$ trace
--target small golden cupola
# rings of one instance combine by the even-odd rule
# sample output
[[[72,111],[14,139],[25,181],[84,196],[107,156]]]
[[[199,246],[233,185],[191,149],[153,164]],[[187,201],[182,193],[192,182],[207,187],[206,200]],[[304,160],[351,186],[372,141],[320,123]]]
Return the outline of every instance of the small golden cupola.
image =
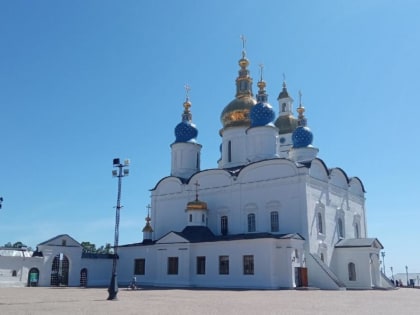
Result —
[[[257,103],[252,92],[252,79],[250,76],[250,71],[248,70],[249,62],[246,56],[245,47],[245,37],[241,36],[243,43],[242,57],[239,61],[240,70],[239,71],[239,75],[236,80],[236,98],[225,107],[220,118],[223,126],[222,130],[231,127],[249,127],[251,123],[249,115],[251,108]]]
[[[200,186],[198,182],[197,181],[194,185],[196,186],[195,191],[196,189],[195,200],[187,203],[186,211],[187,215],[187,225],[190,226],[207,226],[207,211],[208,213],[207,203],[198,199],[198,187]]]
[[[150,223],[151,220],[150,215],[150,210],[151,206],[149,205],[147,206],[148,212],[146,219],[145,217],[146,224],[142,231],[143,233],[143,242],[145,242],[152,241],[152,237],[153,229]]]

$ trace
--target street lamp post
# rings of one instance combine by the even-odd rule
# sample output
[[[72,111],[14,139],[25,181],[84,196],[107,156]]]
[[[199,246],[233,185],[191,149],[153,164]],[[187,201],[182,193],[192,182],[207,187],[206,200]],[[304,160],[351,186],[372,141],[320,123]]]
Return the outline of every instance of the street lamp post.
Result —
[[[119,170],[113,170],[112,173],[113,177],[118,177],[118,188],[117,201],[115,222],[114,241],[114,251],[113,260],[111,281],[108,290],[109,293],[108,300],[112,300],[117,299],[118,288],[117,271],[118,251],[119,229],[120,214],[121,204],[121,185],[123,177],[128,176],[129,172],[128,167],[130,163],[130,160],[125,160],[123,164],[121,163],[119,158],[115,158],[113,161],[113,167]]]
[[[405,266],[406,272],[407,286],[408,287],[409,286],[408,273],[408,266],[407,265]]]
[[[386,276],[385,260],[385,253],[383,250],[381,253],[383,264],[384,275]]]
[[[391,265],[390,269],[391,271],[392,279],[394,282],[393,268]]]

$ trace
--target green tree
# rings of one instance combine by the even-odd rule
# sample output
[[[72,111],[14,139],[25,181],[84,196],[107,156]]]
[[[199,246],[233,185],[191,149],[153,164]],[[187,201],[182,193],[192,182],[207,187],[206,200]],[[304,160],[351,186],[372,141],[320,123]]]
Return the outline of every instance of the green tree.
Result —
[[[81,241],[81,245],[83,248],[82,252],[83,251],[85,253],[96,253],[96,245],[87,241],[83,241],[82,243]]]

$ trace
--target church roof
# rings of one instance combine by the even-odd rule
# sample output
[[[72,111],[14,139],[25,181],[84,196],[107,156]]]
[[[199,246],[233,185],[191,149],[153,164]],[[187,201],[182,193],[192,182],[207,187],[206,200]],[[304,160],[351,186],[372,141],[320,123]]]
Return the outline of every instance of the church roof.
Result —
[[[249,239],[273,238],[278,239],[304,239],[301,235],[297,234],[282,234],[260,233],[249,233],[229,235],[214,235],[207,227],[197,226],[188,226],[181,232],[174,232],[178,235],[184,238],[192,243],[205,242],[229,241]]]
[[[360,247],[374,247],[382,249],[384,248],[377,238],[355,238],[353,239],[343,239],[338,242],[335,246],[335,248],[341,248]]]

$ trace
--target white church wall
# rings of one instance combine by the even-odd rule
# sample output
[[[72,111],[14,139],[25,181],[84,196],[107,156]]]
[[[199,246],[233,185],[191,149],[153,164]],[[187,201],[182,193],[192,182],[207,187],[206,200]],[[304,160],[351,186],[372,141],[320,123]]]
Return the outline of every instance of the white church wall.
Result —
[[[99,287],[108,286],[111,280],[113,259],[107,258],[83,258],[81,260],[79,268],[74,270],[74,277],[79,277],[75,286],[80,286],[80,271],[84,268],[88,269],[87,270],[87,287]],[[117,263],[123,265],[123,263],[120,259]],[[119,271],[118,273],[118,280],[120,284]],[[122,269],[123,270],[127,268],[119,268],[118,270]]]
[[[247,152],[246,139],[245,134],[246,128],[242,127],[231,127],[223,130],[222,149],[222,155],[221,160],[219,163],[219,168],[228,168],[247,164]]]
[[[339,278],[348,288],[361,289],[371,288],[372,282],[370,260],[370,253],[374,252],[375,250],[369,247],[363,248],[337,248],[335,249],[331,263],[331,268]],[[349,270],[349,264],[354,264],[355,272],[354,277],[350,277]]]

